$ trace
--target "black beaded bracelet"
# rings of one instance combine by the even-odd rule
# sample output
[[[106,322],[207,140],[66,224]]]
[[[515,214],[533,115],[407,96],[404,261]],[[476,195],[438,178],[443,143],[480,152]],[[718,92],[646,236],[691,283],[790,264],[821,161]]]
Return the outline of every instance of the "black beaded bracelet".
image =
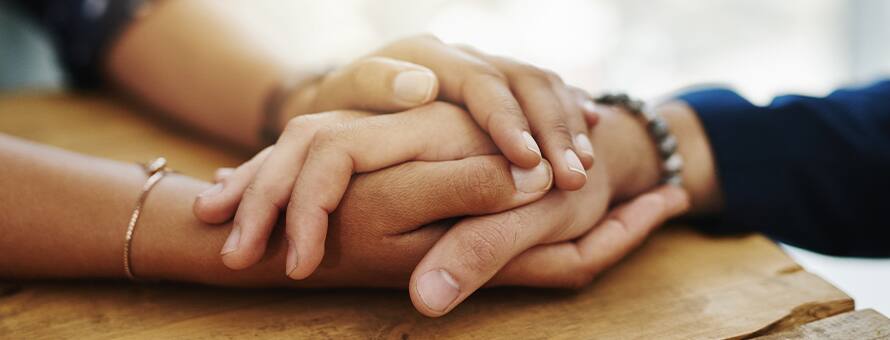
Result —
[[[660,183],[678,186],[682,186],[682,178],[681,174],[683,166],[683,160],[681,156],[677,151],[677,139],[670,133],[667,121],[653,110],[648,109],[643,101],[634,99],[625,94],[604,94],[594,99],[597,104],[621,107],[633,114],[643,118],[646,122],[646,126],[650,135],[654,140],[658,150],[659,156],[662,161],[662,168],[663,174]]]

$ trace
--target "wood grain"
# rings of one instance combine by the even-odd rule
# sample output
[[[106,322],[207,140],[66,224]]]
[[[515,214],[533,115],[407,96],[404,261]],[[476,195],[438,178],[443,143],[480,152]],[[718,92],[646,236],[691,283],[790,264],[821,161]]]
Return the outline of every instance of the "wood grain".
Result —
[[[820,278],[801,269],[774,244],[760,235],[712,238],[679,226],[669,226],[656,233],[643,247],[585,289],[573,291],[515,288],[483,289],[449,315],[434,320],[414,312],[406,292],[395,290],[238,290],[175,284],[138,285],[112,282],[9,282],[0,298],[0,338],[205,338],[258,336],[267,337],[324,338],[578,338],[637,339],[742,338],[778,332],[853,309],[853,299]],[[185,173],[208,179],[216,167],[237,165],[247,156],[216,147],[212,141],[154,119],[147,118],[113,101],[99,98],[46,94],[0,96],[0,132],[85,153],[128,161],[142,161],[157,155],[166,155],[173,166]]]
[[[760,340],[783,340],[806,339],[843,340],[851,339],[864,340],[883,340],[890,339],[890,319],[874,310],[866,309],[837,315],[793,328],[791,330],[756,338]]]

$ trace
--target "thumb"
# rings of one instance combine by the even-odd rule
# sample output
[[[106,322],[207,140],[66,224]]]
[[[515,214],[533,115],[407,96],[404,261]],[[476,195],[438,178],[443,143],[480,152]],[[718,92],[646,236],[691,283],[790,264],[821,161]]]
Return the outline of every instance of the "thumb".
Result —
[[[370,57],[364,58],[331,73],[317,84],[311,111],[325,111],[337,109],[359,109],[384,112],[401,111],[426,104],[437,98],[439,87],[438,78],[432,71],[420,65],[384,57]]]

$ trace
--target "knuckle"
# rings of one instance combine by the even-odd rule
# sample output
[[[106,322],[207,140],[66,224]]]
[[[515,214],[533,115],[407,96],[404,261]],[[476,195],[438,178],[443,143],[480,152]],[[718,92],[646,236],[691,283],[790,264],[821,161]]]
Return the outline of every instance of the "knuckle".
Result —
[[[375,56],[361,59],[352,65],[347,76],[353,90],[358,91],[363,90],[379,83],[379,76],[382,70],[390,66],[391,64],[387,59],[387,58]]]
[[[535,78],[539,80],[549,80],[550,76],[547,71],[535,66],[529,64],[517,62],[515,66],[516,72],[524,77],[528,77]]]
[[[312,149],[325,149],[333,147],[337,144],[338,141],[342,140],[342,137],[346,134],[345,129],[341,124],[336,124],[338,125],[326,126],[319,128],[314,136],[311,146]]]
[[[560,85],[564,84],[563,79],[558,74],[551,70],[547,69],[543,69],[542,72],[544,72],[545,77],[553,84],[556,85]]]
[[[571,145],[570,132],[570,128],[566,120],[561,116],[555,116],[548,119],[545,124],[546,128],[546,131],[542,131],[543,134],[548,135],[550,139],[556,139],[562,144]]]
[[[275,198],[275,193],[271,190],[262,186],[256,182],[253,182],[246,187],[244,194],[245,199],[250,199],[265,206],[272,207],[281,210],[286,203]]]
[[[494,66],[487,63],[479,63],[474,66],[474,77],[469,77],[470,81],[477,81],[480,79],[484,79],[486,78],[505,83],[509,81],[508,77]]]
[[[499,250],[507,248],[510,241],[503,228],[499,227],[497,222],[492,221],[469,230],[462,240],[460,246],[463,251],[460,259],[461,265],[473,272],[482,273],[492,271],[497,269],[497,265]]]
[[[505,199],[504,195],[505,191],[504,177],[498,164],[488,161],[481,160],[476,162],[472,162],[467,165],[462,176],[455,176],[459,182],[451,186],[456,192],[456,196],[460,198],[466,207],[476,210],[490,210],[498,205]]]
[[[319,118],[317,114],[305,114],[307,115],[302,115],[292,118],[288,121],[286,125],[285,130],[292,133],[298,132],[302,133],[308,130],[313,130],[317,127]]]

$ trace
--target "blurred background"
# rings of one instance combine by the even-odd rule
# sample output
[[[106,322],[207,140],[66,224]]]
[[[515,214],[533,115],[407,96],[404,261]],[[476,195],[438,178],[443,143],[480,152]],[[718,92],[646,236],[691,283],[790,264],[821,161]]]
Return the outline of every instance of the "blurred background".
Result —
[[[619,89],[650,98],[690,85],[719,83],[734,87],[759,104],[779,93],[792,92],[820,95],[839,85],[864,82],[890,72],[890,3],[882,0],[802,0],[780,1],[756,0],[689,1],[679,0],[557,0],[551,1],[529,0],[347,0],[325,1],[293,0],[233,1],[267,24],[288,43],[280,47],[301,63],[323,67],[346,63],[390,41],[412,34],[431,32],[446,41],[470,44],[486,52],[510,56],[556,71],[570,83],[589,90]],[[51,47],[18,19],[0,11],[0,59],[18,58],[18,63],[2,63],[1,87],[59,87],[61,77],[48,53],[39,54]],[[37,51],[28,58],[20,58],[29,51]]]
[[[646,98],[654,98],[694,84],[721,84],[735,88],[761,105],[777,94],[791,92],[822,96],[837,86],[866,82],[890,74],[890,1],[874,0],[732,0],[708,1],[658,0],[454,0],[348,0],[326,1],[292,0],[254,0],[237,2],[288,42],[280,47],[300,63],[322,67],[344,64],[390,41],[407,35],[429,32],[448,42],[466,43],[487,52],[510,56],[557,72],[567,81],[590,91],[621,90]],[[0,81],[0,88],[61,88],[63,78],[50,53],[50,44],[27,23],[7,13],[9,9],[0,2]],[[890,315],[890,260],[833,259],[789,247],[785,248],[806,267],[835,283],[856,298],[859,308],[873,307]]]

